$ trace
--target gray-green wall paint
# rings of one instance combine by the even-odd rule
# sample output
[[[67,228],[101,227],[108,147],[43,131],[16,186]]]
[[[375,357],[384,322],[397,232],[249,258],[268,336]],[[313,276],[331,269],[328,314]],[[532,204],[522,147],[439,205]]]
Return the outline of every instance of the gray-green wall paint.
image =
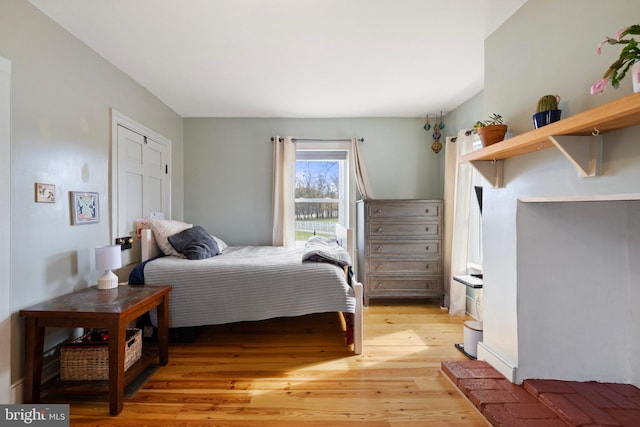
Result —
[[[471,129],[476,121],[486,119],[484,112],[484,92],[482,91],[472,97],[460,106],[446,115],[447,135],[451,136],[455,136],[458,130]]]
[[[303,138],[348,138],[356,136],[365,140],[360,147],[369,175],[375,198],[442,198],[441,159],[444,153],[436,154],[430,150],[432,136],[423,129],[424,120],[420,118],[271,119],[263,118],[188,118],[184,120],[185,160],[185,221],[200,224],[229,243],[236,245],[252,245],[271,244],[272,146],[271,137],[276,135]]]
[[[559,197],[640,193],[640,146],[638,142],[640,128],[637,126],[604,135],[602,177],[581,178],[574,167],[554,148],[506,160],[504,166],[505,188],[485,190],[483,207],[484,313],[484,345],[508,365],[517,367],[515,381],[527,378],[550,378],[640,383],[640,363],[637,355],[640,350],[639,315],[635,308],[640,292],[637,282],[637,262],[607,258],[607,254],[616,252],[618,242],[602,242],[602,246],[592,248],[602,254],[602,264],[585,266],[575,251],[568,254],[569,262],[559,266],[544,265],[538,268],[555,269],[560,278],[566,268],[579,266],[571,280],[559,280],[554,286],[573,289],[573,301],[561,312],[550,310],[550,304],[526,305],[555,298],[547,286],[536,286],[524,272],[536,271],[530,266],[537,260],[529,258],[518,240],[518,199],[522,197]],[[504,116],[514,135],[534,129],[531,120],[538,97],[548,93],[559,93],[564,118],[633,93],[629,76],[618,90],[608,87],[604,96],[590,95],[589,90],[619,54],[620,47],[604,46],[602,56],[596,55],[596,47],[606,35],[612,36],[622,27],[637,23],[640,12],[640,2],[633,0],[614,0],[606,2],[595,0],[530,0],[485,41],[485,79],[483,116],[496,112]],[[589,270],[603,268],[615,261],[620,270],[625,272],[624,279],[603,283]],[[629,258],[638,253],[638,240],[635,231],[628,236]],[[580,332],[568,337],[558,337],[559,325],[569,325]],[[607,301],[616,300],[617,304],[608,304],[592,299],[604,285],[607,290]],[[554,346],[542,345],[541,335],[554,335],[561,345]],[[562,353],[567,340],[575,340],[570,357]],[[637,214],[629,211],[629,224],[635,223]],[[618,352],[622,352],[625,363],[617,363],[620,359]],[[548,251],[568,251],[550,246]],[[479,350],[479,357],[487,356],[487,352]],[[615,345],[624,341],[625,347]]]
[[[134,81],[24,0],[1,0],[0,5],[0,55],[12,61],[11,104],[11,298],[12,322],[12,382],[22,378],[23,324],[16,313],[23,307],[88,286],[94,272],[94,246],[110,243],[110,167],[111,107],[171,140],[173,157],[173,214],[182,217],[182,118]],[[69,191],[97,191],[100,196],[100,222],[94,225],[70,226]],[[37,181],[56,185],[56,204],[34,203],[34,185]],[[46,346],[54,344],[65,334],[55,333],[47,334]]]

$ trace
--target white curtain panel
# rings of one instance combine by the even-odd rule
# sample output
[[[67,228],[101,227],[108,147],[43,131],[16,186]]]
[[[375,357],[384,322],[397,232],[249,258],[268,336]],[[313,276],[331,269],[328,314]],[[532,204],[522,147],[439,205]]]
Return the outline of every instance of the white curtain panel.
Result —
[[[453,229],[453,218],[455,190],[455,178],[457,167],[457,146],[455,142],[456,138],[452,137],[446,137],[444,149],[445,155],[444,178],[444,193],[443,197],[444,201],[443,216],[443,272],[445,293],[444,306],[449,308],[450,304],[450,283],[449,279],[451,276],[451,252]]]
[[[464,316],[466,305],[466,287],[462,284],[453,280],[453,275],[467,274],[467,264],[470,206],[472,187],[472,166],[468,164],[458,164],[458,157],[473,150],[473,135],[466,130],[460,130],[454,143],[452,138],[446,138],[445,165],[444,205],[445,218],[444,271],[445,289],[448,289],[448,296],[449,314]]]
[[[352,157],[354,164],[354,169],[356,177],[356,183],[359,191],[363,199],[372,199],[374,198],[366,168],[360,153],[357,138],[351,138],[352,152]]]
[[[272,245],[277,246],[295,246],[295,178],[296,144],[290,136],[283,139],[276,135],[273,144],[273,212],[272,235]]]

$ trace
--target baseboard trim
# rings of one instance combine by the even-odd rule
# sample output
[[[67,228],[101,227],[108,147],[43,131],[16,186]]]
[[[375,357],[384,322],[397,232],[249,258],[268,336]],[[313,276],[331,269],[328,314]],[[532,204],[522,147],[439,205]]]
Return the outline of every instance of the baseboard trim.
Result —
[[[44,383],[51,380],[59,375],[59,367],[60,363],[59,354],[55,354],[43,363],[43,371],[41,383]],[[12,384],[10,391],[10,404],[19,404],[23,403],[24,382],[24,378],[22,378]]]
[[[9,404],[19,404],[23,403],[23,390],[24,384],[22,379],[11,385],[9,399],[10,399]]]
[[[479,342],[477,350],[478,360],[483,360],[487,362],[510,381],[516,383],[517,366],[514,365],[492,348],[483,342]]]

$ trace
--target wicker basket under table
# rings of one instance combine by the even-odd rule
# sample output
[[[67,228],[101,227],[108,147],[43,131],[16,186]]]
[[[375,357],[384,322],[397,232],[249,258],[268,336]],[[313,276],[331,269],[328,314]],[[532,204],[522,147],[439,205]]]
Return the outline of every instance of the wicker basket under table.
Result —
[[[60,374],[60,379],[64,381],[95,380],[109,380],[109,357],[108,342],[84,342],[81,337],[66,345],[61,348]],[[131,367],[136,361],[140,359],[142,352],[142,335],[140,329],[130,328],[126,333],[125,356],[124,367],[125,371]]]

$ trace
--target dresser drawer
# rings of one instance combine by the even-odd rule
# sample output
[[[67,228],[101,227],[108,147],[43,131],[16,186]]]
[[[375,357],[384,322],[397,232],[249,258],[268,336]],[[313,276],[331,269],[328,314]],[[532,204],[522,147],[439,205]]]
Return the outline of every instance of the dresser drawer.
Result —
[[[431,262],[427,261],[394,261],[380,260],[370,262],[369,269],[369,274],[436,274],[440,273],[440,262],[438,259]]]
[[[379,221],[373,221],[367,224],[368,228],[368,235],[373,238],[398,237],[406,238],[410,237],[415,238],[440,238],[440,223],[413,223],[409,222],[405,223],[387,223]]]
[[[368,289],[371,296],[388,294],[401,296],[404,293],[426,294],[437,293],[441,292],[441,280],[438,278],[404,278],[392,279],[384,277],[380,277],[370,276]]]
[[[442,255],[443,213],[443,201],[431,199],[371,199],[357,202],[357,215],[358,273],[359,279],[364,285],[364,302],[367,306],[370,298],[426,298],[439,297],[443,305]]]
[[[436,260],[440,259],[440,241],[436,240],[408,241],[394,241],[370,240],[367,247],[369,256],[374,257],[386,256],[393,257],[417,257],[422,260]]]
[[[400,221],[403,219],[410,220],[412,219],[423,220],[427,219],[432,220],[439,220],[441,216],[441,204],[436,202],[426,203],[397,202],[389,203],[377,203],[374,201],[368,204],[367,215],[369,219],[386,219],[396,221]]]

